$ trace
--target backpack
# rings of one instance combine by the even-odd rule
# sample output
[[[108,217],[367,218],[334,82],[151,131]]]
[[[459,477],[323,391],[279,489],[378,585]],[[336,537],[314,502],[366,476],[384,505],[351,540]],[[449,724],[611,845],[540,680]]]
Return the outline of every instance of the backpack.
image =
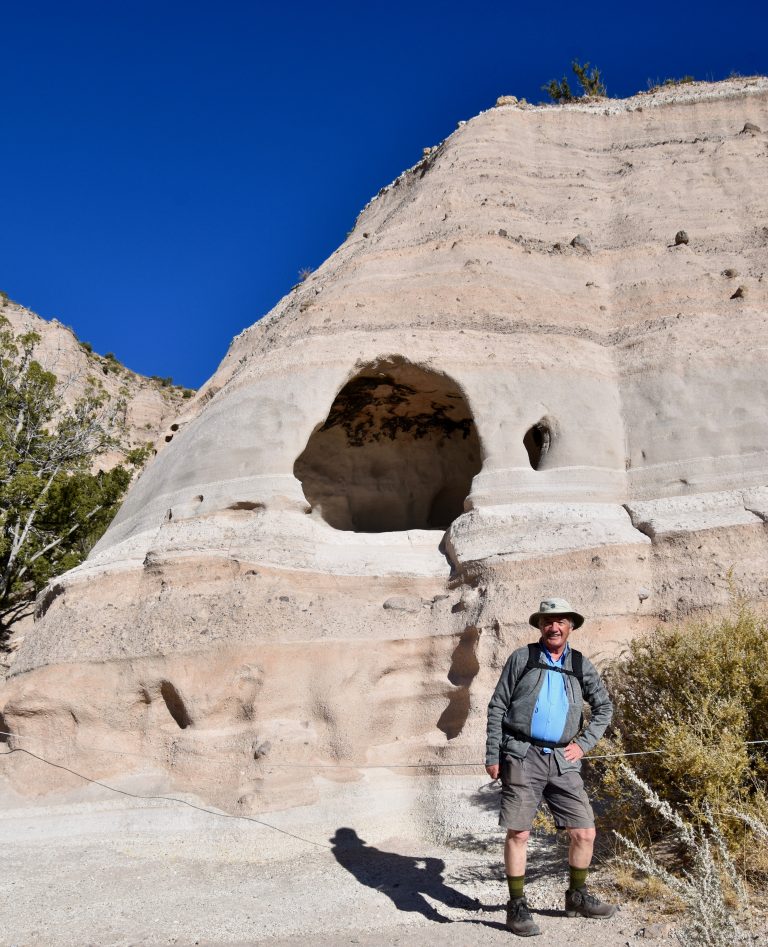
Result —
[[[526,674],[534,669],[539,668],[575,677],[583,694],[584,690],[583,671],[583,654],[579,651],[575,649],[571,649],[572,662],[572,670],[568,670],[560,667],[541,664],[539,659],[540,655],[540,647],[538,643],[528,643],[528,660],[525,667],[515,683],[515,688]]]

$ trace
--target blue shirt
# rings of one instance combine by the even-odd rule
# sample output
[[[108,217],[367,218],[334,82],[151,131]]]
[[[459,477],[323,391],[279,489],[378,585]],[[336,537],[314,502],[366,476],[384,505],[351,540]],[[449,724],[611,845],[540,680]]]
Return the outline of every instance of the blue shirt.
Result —
[[[545,678],[532,715],[530,727],[532,737],[550,742],[558,742],[562,737],[567,718],[569,706],[565,676],[560,673],[546,673]],[[546,648],[542,645],[541,652],[547,662],[553,666],[564,667],[565,658],[571,648],[567,645],[559,659],[553,659]],[[550,754],[551,750],[542,748],[542,752]]]

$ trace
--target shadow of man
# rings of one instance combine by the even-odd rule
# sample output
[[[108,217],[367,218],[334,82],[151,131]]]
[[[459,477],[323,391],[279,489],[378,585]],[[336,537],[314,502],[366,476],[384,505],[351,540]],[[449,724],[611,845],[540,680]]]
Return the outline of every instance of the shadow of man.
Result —
[[[390,898],[398,910],[408,912],[418,912],[428,919],[440,923],[451,922],[426,900],[425,895],[447,906],[476,911],[480,908],[477,901],[446,885],[442,875],[446,865],[441,859],[411,857],[381,850],[369,845],[359,837],[354,829],[341,826],[330,840],[333,845],[332,851],[339,864],[351,873],[359,883],[379,891]]]

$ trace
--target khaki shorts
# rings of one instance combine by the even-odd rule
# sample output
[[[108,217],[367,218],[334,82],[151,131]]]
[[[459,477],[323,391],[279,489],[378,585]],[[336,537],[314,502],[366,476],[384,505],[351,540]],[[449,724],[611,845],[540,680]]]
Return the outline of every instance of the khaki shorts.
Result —
[[[578,769],[559,773],[554,753],[542,754],[538,748],[531,746],[524,760],[508,757],[500,762],[500,773],[502,785],[499,825],[516,831],[526,831],[530,829],[537,809],[542,799],[546,801],[558,828],[593,828],[595,824],[593,812]]]

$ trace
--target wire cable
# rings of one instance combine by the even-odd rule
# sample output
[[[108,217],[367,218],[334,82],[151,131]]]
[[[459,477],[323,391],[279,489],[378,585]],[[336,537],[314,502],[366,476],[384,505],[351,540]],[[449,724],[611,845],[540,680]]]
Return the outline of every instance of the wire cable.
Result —
[[[451,768],[485,767],[485,763],[478,761],[451,762],[423,761],[416,763],[400,763],[396,762],[376,763],[306,763],[270,761],[257,759],[257,763],[264,768],[269,769],[279,768],[320,770],[379,769],[443,769]],[[134,756],[149,762],[146,754],[132,752],[85,744],[74,744],[38,738],[23,737],[6,731],[0,731],[0,736],[11,737],[15,740],[34,741],[48,745],[63,746],[70,749],[93,750],[121,756]],[[581,759],[591,761],[666,754],[668,750],[658,749],[657,750],[639,751],[594,755],[586,755]],[[216,758],[195,753],[196,759],[220,762],[221,758]],[[747,746],[768,744],[768,739],[762,740],[744,741]],[[716,749],[718,744],[711,744],[704,747],[708,749]]]
[[[112,786],[102,781],[87,776],[60,763],[56,763],[22,747],[14,747],[0,753],[0,756],[8,756],[17,753],[23,753],[49,766],[69,773],[87,782],[101,787],[114,793],[139,800],[168,802],[186,806],[200,812],[222,818],[250,822],[269,829],[301,842],[321,848],[332,850],[332,846],[306,838],[254,817],[223,812],[197,805],[176,797],[135,793]],[[413,768],[417,769],[471,767],[485,766],[475,762],[458,763],[374,764],[267,764],[276,767],[284,767],[319,770],[326,769],[374,769],[387,768],[392,769]],[[662,749],[636,752],[612,754],[583,758],[591,760],[599,760],[667,753]],[[0,736],[11,737],[15,740],[24,739],[7,731],[0,731]],[[768,740],[746,741],[746,745],[759,745],[768,744]],[[40,742],[61,745],[58,741],[37,740]]]
[[[181,804],[205,813],[223,818],[252,822],[302,842],[322,848],[331,850],[332,846],[311,840],[254,817],[227,813],[196,805],[178,797],[138,794],[112,786],[102,781],[91,778],[61,764],[55,763],[23,748],[16,748],[0,753],[0,756],[7,756],[16,753],[24,753],[37,760],[57,769],[63,770],[87,782],[97,785],[113,792],[129,797],[142,800],[156,800]]]

